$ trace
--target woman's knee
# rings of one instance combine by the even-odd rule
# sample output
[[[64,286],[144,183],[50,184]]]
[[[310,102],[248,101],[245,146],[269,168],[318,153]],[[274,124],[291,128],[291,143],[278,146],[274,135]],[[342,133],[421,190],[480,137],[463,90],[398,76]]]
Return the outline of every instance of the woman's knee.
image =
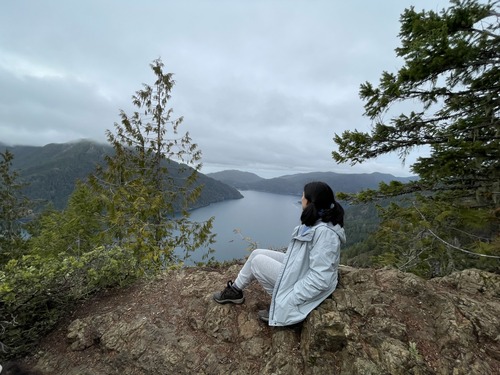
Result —
[[[262,254],[256,254],[254,255],[253,260],[251,264],[251,271],[254,276],[256,275],[260,275],[262,271],[262,267],[269,259],[270,258]]]
[[[254,249],[251,253],[247,261],[248,261],[252,262],[255,258],[256,256],[261,255],[266,251],[263,249]]]
[[[268,251],[267,249],[263,249],[257,248],[259,249],[254,249],[251,254],[255,256],[264,254],[264,253]]]

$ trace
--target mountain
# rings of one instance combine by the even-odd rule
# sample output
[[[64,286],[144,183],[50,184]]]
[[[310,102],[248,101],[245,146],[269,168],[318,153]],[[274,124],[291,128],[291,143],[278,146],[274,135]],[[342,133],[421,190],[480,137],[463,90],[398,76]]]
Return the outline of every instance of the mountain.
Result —
[[[24,192],[31,200],[43,203],[50,202],[58,209],[63,209],[66,205],[68,198],[74,190],[76,181],[86,179],[88,175],[94,172],[97,165],[104,163],[105,156],[113,153],[113,148],[106,144],[101,144],[85,140],[76,142],[60,144],[49,144],[43,147],[31,146],[20,146],[6,147],[14,156],[13,169],[18,171],[23,182],[29,183]],[[200,173],[196,184],[203,184],[204,188],[201,195],[192,208],[197,208],[228,199],[239,199],[243,196],[234,188]],[[169,166],[173,172],[181,166],[174,162]]]
[[[330,185],[335,192],[355,193],[365,189],[377,189],[380,182],[388,182],[393,181],[408,182],[417,178],[413,177],[396,177],[390,174],[385,174],[376,172],[369,174],[343,174],[332,172],[319,172],[303,173],[283,176],[269,179],[265,179],[251,173],[234,171],[223,171],[206,175],[242,190],[252,190],[280,194],[297,195],[301,195],[304,185],[309,182],[314,181],[323,181]]]
[[[25,190],[25,194],[31,199],[42,203],[51,201],[58,210],[64,208],[70,195],[74,190],[76,180],[83,180],[91,173],[95,171],[96,165],[104,163],[104,156],[110,154],[114,151],[110,145],[97,143],[86,140],[61,144],[49,144],[42,147],[36,146],[7,146],[0,144],[1,149],[6,148],[14,154],[13,169],[18,170],[23,181],[29,184]],[[310,181],[319,180],[326,182],[336,191],[353,193],[368,188],[377,188],[380,182],[388,182],[393,180],[407,182],[413,178],[400,178],[389,174],[376,173],[366,174],[343,174],[331,172],[317,172],[288,175],[270,179],[266,179],[252,173],[233,170],[205,174],[199,174],[198,183],[204,185],[202,195],[192,208],[196,208],[208,205],[212,203],[230,199],[238,199],[243,197],[237,190],[252,190],[279,194],[300,195],[305,184]],[[172,168],[176,169],[176,164],[172,163]]]
[[[205,174],[208,176],[229,185],[241,190],[252,190],[248,188],[253,184],[259,183],[265,179],[253,173],[248,172],[244,172],[236,170],[227,170],[218,172]]]

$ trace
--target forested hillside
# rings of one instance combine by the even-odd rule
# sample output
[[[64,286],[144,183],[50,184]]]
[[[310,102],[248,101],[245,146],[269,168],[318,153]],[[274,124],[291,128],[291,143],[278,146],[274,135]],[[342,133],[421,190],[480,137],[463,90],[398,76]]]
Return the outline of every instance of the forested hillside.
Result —
[[[217,172],[205,174],[208,176],[222,182],[241,190],[251,190],[250,186],[265,179],[253,173],[236,170],[225,170]]]
[[[8,150],[14,155],[13,168],[18,171],[23,182],[27,183],[24,192],[28,198],[42,206],[51,202],[56,209],[63,209],[66,205],[69,197],[75,189],[75,185],[78,180],[84,180],[95,171],[97,165],[103,165],[105,155],[110,155],[113,151],[112,147],[106,144],[101,144],[85,140],[77,142],[58,144],[49,144],[43,147],[25,146],[1,147]],[[238,199],[243,197],[236,189],[200,173],[198,178],[197,185],[204,184],[204,188],[197,201],[193,204],[192,208],[202,207],[212,203],[230,199]],[[169,167],[175,175],[179,169],[179,165],[171,160]]]
[[[231,171],[221,171],[223,172],[212,173],[207,175],[242,190],[252,190],[279,194],[300,195],[305,184],[312,181],[321,181],[325,182],[331,186],[335,192],[355,193],[365,189],[376,189],[381,182],[389,183],[390,181],[407,182],[417,179],[414,177],[397,177],[390,174],[380,173],[376,172],[368,174],[344,174],[332,172],[319,172],[303,173],[287,175],[269,179],[265,179],[253,174],[247,172]]]

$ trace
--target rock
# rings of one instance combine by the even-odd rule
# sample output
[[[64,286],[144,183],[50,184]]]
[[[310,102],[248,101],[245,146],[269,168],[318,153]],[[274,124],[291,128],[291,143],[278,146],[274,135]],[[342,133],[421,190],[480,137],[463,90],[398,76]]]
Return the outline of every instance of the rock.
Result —
[[[500,276],[476,270],[463,271],[445,278],[426,281],[413,275],[391,270],[364,270],[342,267],[342,286],[334,292],[333,300],[327,300],[307,318],[302,331],[302,349],[304,357],[313,365],[306,368],[305,373],[316,374],[331,373],[332,363],[337,374],[496,374],[500,368],[497,352],[500,348],[500,302],[498,298]]]
[[[77,310],[71,322],[64,324],[41,343],[39,354],[30,361],[46,374],[138,375],[143,374],[338,374],[343,375],[392,374],[430,374],[479,375],[500,373],[500,276],[477,270],[466,270],[443,278],[427,280],[391,269],[357,269],[341,266],[341,283],[331,298],[327,299],[300,324],[291,327],[271,328],[257,319],[257,311],[268,307],[271,298],[256,283],[245,291],[246,301],[243,305],[218,305],[212,299],[212,292],[223,288],[229,279],[234,279],[241,265],[229,268],[213,269],[190,268],[171,271],[152,281],[138,283],[130,288],[100,295],[87,302]]]

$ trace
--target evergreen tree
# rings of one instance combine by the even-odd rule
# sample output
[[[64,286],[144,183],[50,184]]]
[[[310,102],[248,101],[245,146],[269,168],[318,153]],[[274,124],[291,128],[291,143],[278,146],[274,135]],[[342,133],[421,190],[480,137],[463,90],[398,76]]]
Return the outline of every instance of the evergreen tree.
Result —
[[[52,209],[48,209],[41,214],[30,226],[30,232],[32,236],[29,241],[30,249],[30,253],[46,257],[54,257],[60,255],[71,255],[80,256],[93,250],[100,245],[100,239],[103,229],[100,214],[102,210],[102,201],[95,196],[89,186],[81,182],[77,182],[75,190],[69,199],[66,209],[59,211]]]
[[[17,172],[12,170],[12,162],[15,156],[7,150],[3,153],[0,153],[0,248],[0,265],[6,263],[9,259],[18,257],[24,253],[26,243],[23,237],[23,219],[28,218],[31,214],[31,202],[22,194],[22,190],[25,185],[19,181],[19,176]]]
[[[430,151],[428,156],[420,156],[411,168],[420,180],[405,184],[383,184],[379,191],[364,192],[358,198],[362,200],[376,197],[418,192],[423,192],[409,208],[402,210],[393,208],[386,213],[382,230],[387,238],[385,264],[392,262],[396,257],[401,264],[412,264],[418,260],[426,262],[429,276],[447,273],[456,269],[477,264],[481,256],[489,257],[494,269],[498,269],[499,246],[500,154],[500,55],[499,14],[495,8],[498,2],[483,4],[475,0],[451,0],[452,5],[439,13],[432,11],[417,12],[413,7],[405,10],[401,17],[401,47],[396,49],[397,56],[404,58],[404,64],[396,74],[384,72],[377,87],[368,82],[361,85],[360,96],[365,102],[365,113],[373,122],[372,132],[346,131],[341,135],[336,134],[334,140],[338,147],[332,157],[339,162],[359,163],[395,151],[403,161],[414,148],[426,146]],[[401,103],[414,109],[398,115],[394,110]],[[438,266],[430,264],[428,254],[432,253],[441,259]],[[470,261],[457,266],[456,258],[468,253]],[[404,230],[407,241],[394,241],[394,233],[401,234]],[[414,249],[394,250],[410,244],[414,245]],[[394,219],[399,220],[397,231],[390,223],[395,224]],[[426,240],[420,241],[423,232]]]
[[[106,158],[106,166],[99,169],[91,179],[92,186],[104,201],[106,224],[105,243],[130,247],[146,268],[158,266],[165,262],[174,260],[174,250],[179,247],[183,249],[186,257],[195,249],[213,243],[213,236],[210,232],[213,219],[203,223],[196,223],[189,220],[188,206],[199,197],[202,186],[195,184],[198,172],[201,167],[201,152],[187,133],[179,135],[178,129],[184,118],[172,118],[173,110],[167,107],[175,81],[172,74],[163,72],[163,63],[159,59],[150,64],[156,78],[153,85],[145,85],[132,98],[132,103],[137,109],[131,116],[127,115],[124,111],[120,111],[121,123],[115,123],[115,132],[107,131],[107,137],[114,150],[114,154]],[[183,182],[182,186],[175,182],[180,176]]]

